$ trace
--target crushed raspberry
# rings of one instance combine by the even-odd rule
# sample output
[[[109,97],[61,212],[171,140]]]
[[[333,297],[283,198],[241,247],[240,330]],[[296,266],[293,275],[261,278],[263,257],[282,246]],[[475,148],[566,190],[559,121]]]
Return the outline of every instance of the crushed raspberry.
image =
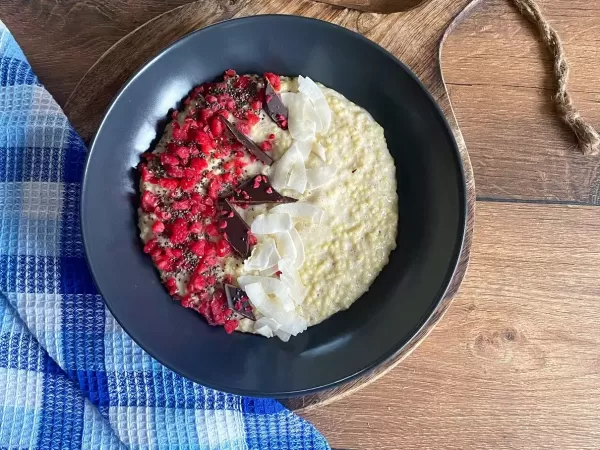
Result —
[[[163,278],[166,290],[184,306],[200,312],[210,325],[222,325],[229,334],[238,328],[238,321],[233,319],[234,312],[228,308],[225,294],[218,282],[233,282],[230,276],[215,275],[215,268],[224,264],[221,259],[233,255],[233,249],[227,240],[228,219],[235,216],[232,210],[225,211],[219,204],[219,197],[244,181],[245,166],[257,160],[228,131],[220,116],[227,118],[234,117],[237,128],[248,135],[259,121],[265,98],[259,79],[239,75],[232,69],[225,72],[223,81],[195,87],[189,97],[184,100],[184,105],[189,105],[185,112],[171,111],[171,138],[164,153],[144,153],[137,169],[143,182],[156,184],[163,188],[156,193],[145,191],[140,198],[140,208],[147,213],[153,213],[155,218],[151,227],[154,236],[166,236],[170,242],[163,247],[156,238],[148,240],[144,246],[144,252],[149,254],[157,268],[169,275]],[[186,296],[179,292],[177,279],[170,274],[178,276],[182,273],[189,275]],[[280,76],[268,73],[266,77],[276,90],[281,88]],[[272,141],[275,137],[272,133],[261,146],[264,151],[272,150]],[[250,233],[247,239],[252,244],[256,244],[256,238]],[[254,183],[260,185],[263,177],[257,176]],[[232,88],[246,92],[233,93]],[[209,170],[209,166],[215,166],[216,170]],[[201,195],[197,190],[206,190]]]
[[[208,241],[207,242],[205,248],[205,257],[208,258],[215,257],[217,253],[216,248],[216,244],[212,242]],[[217,261],[213,259],[213,264]]]
[[[168,165],[165,170],[168,176],[169,176],[173,178],[182,178],[183,176],[183,169],[179,167],[169,166]]]
[[[217,198],[221,190],[221,183],[217,180],[215,179],[211,181],[211,182],[208,189],[208,195],[212,198]]]
[[[183,200],[179,201],[176,201],[172,203],[172,208],[177,211],[182,211],[186,210],[190,208],[190,201],[188,200]]]
[[[182,141],[186,139],[188,131],[185,127],[181,127],[177,122],[172,122],[172,135],[174,140],[178,141]]]
[[[220,257],[224,257],[229,256],[232,252],[232,250],[230,244],[224,239],[217,242],[217,246],[216,251],[218,256]]]
[[[205,229],[206,232],[209,236],[214,237],[218,236],[220,233],[217,227],[213,224],[210,224],[206,226]]]
[[[260,117],[256,114],[250,111],[246,113],[246,117],[248,125],[251,127],[255,125],[260,121]]]
[[[161,233],[165,230],[165,226],[163,222],[159,221],[155,221],[152,227],[152,229],[153,233],[157,234]]]
[[[228,334],[232,334],[237,328],[238,324],[238,321],[236,320],[226,320],[224,324],[224,328],[225,330]]]
[[[178,290],[175,278],[171,277],[165,280],[165,284],[168,290],[170,295],[175,295],[178,291]]]
[[[206,159],[200,158],[194,158],[190,160],[190,167],[194,170],[199,174],[200,172],[208,168],[208,163]]]
[[[156,207],[154,213],[159,220],[164,221],[171,219],[172,216],[170,212],[166,211],[162,211],[157,208]]]
[[[157,248],[158,244],[158,241],[155,239],[151,239],[147,241],[143,249],[144,253],[148,254],[150,253]]]
[[[190,192],[195,189],[196,184],[196,180],[193,178],[183,178],[179,180],[179,185],[184,192]]]
[[[173,150],[173,154],[179,158],[184,162],[189,158],[190,154],[190,150],[188,147],[182,146],[178,146]]]
[[[202,239],[202,240],[195,241],[191,243],[190,243],[189,247],[190,249],[195,255],[200,256],[204,256],[205,249],[206,245],[206,241]]]
[[[194,304],[194,302],[191,294],[186,294],[181,300],[181,305],[186,308],[192,308]]]
[[[154,194],[149,191],[146,191],[142,194],[141,199],[141,205],[142,209],[146,212],[152,212],[157,205],[158,203],[158,199]]]
[[[223,132],[224,131],[224,127],[223,122],[219,119],[215,117],[210,120],[210,129],[213,136],[220,136]]]
[[[159,187],[160,186],[168,190],[173,190],[177,188],[178,184],[177,180],[169,178],[162,178],[158,180]]]
[[[180,164],[180,162],[178,158],[170,154],[165,152],[160,154],[160,158],[161,162],[163,165],[167,165],[176,166]]]
[[[212,140],[208,134],[202,130],[195,130],[191,133],[192,135],[192,140],[203,146],[206,146],[212,148]]]
[[[222,182],[225,183],[232,183],[236,180],[235,179],[232,173],[225,173],[221,178]]]
[[[264,72],[264,76],[273,87],[275,91],[279,91],[281,88],[281,81],[280,76],[270,72],[266,72],[265,74]]]
[[[203,229],[203,224],[200,222],[194,222],[190,225],[189,230],[189,232],[192,233],[202,233]]]
[[[148,182],[155,183],[156,178],[154,177],[146,165],[140,162],[139,167],[140,175],[142,180]]]
[[[184,219],[177,218],[171,226],[171,232],[170,241],[174,244],[178,244],[183,243],[187,239],[188,235],[188,229],[187,224]]]
[[[207,123],[209,118],[213,116],[214,112],[210,109],[206,108],[202,108],[199,113],[200,119],[202,122]]]

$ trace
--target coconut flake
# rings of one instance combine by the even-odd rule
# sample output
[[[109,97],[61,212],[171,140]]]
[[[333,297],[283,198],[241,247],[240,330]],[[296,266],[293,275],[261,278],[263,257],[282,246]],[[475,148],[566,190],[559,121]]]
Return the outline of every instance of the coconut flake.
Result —
[[[278,330],[281,326],[274,320],[266,317],[258,318],[254,324],[254,331],[257,333],[269,338],[273,337],[273,333]]]
[[[306,161],[311,152],[313,147],[314,141],[310,140],[306,140],[308,141],[296,141],[295,140],[291,147],[295,146],[299,151],[302,156],[303,161]]]
[[[294,202],[296,203],[281,204],[276,206],[269,211],[272,213],[288,213],[293,219],[310,220],[316,224],[320,224],[324,218],[325,212],[321,209],[305,202]]]
[[[307,185],[307,179],[306,168],[303,161],[296,161],[293,166],[287,183],[287,187],[301,194],[305,192]]]
[[[280,273],[281,271],[280,280],[289,286],[290,290],[290,296],[298,306],[303,303],[306,295],[306,290],[302,283],[298,274],[297,269],[292,261],[288,259],[282,259],[278,265]]]
[[[280,254],[282,259],[287,259],[295,263],[297,256],[297,250],[293,239],[291,235],[291,230],[275,234],[275,241]]]
[[[286,341],[285,335],[291,335],[295,336],[300,333],[304,332],[308,327],[308,323],[306,319],[301,316],[296,314],[297,315],[290,315],[287,321],[283,324],[281,324],[281,328],[274,333],[282,340]],[[289,339],[289,336],[286,338]]]
[[[305,108],[305,103],[310,101],[304,95],[296,94],[289,99],[288,129],[293,139],[300,141],[314,140],[317,128],[317,124],[311,116],[310,109]]]
[[[289,287],[279,279],[275,278],[260,276],[253,276],[245,275],[237,278],[237,281],[243,291],[247,285],[255,283],[260,283],[265,293],[277,296],[283,298],[287,297],[289,294]]]
[[[279,94],[282,102],[285,107],[289,109],[292,103],[298,94],[297,93],[289,92],[283,92]]]
[[[268,268],[271,255],[274,250],[276,251],[276,248],[274,244],[272,239],[267,240],[269,241],[262,242],[256,245],[253,249],[250,257],[244,261],[244,271],[250,271],[263,270]]]
[[[296,251],[296,257],[294,261],[294,266],[299,269],[303,264],[305,260],[304,246],[301,237],[296,229],[292,228],[288,233],[290,236]]]
[[[295,163],[299,162],[303,162],[303,157],[297,146],[292,145],[284,154],[281,158],[272,165],[269,178],[271,182],[272,187],[279,191],[283,189],[287,186],[289,178]]]
[[[283,305],[278,297],[269,297],[264,290],[260,283],[252,283],[247,285],[245,290],[251,303],[262,315],[275,321],[279,324],[284,332],[295,335],[303,331],[307,328],[307,321],[292,310],[290,311],[285,311]]]
[[[315,111],[320,120],[320,126],[316,131],[323,133],[327,132],[329,130],[331,122],[331,111],[321,88],[308,77],[298,76],[298,86],[299,93],[303,94],[312,102]]]
[[[292,335],[280,329],[275,331],[275,335],[282,341],[284,342],[288,342],[291,336]]]
[[[324,185],[330,182],[334,179],[336,172],[336,167],[332,165],[328,165],[306,170],[307,184],[307,189],[314,189]]]
[[[271,234],[277,233],[290,230],[293,226],[290,214],[276,213],[272,214],[268,213],[269,214],[262,214],[257,216],[252,223],[251,228],[252,233],[260,235]]]
[[[270,277],[274,275],[279,269],[277,263],[276,265],[260,271],[260,276],[266,277]]]
[[[317,143],[312,147],[312,151],[324,161],[326,161],[327,160],[326,155],[326,151],[324,147],[319,143]]]

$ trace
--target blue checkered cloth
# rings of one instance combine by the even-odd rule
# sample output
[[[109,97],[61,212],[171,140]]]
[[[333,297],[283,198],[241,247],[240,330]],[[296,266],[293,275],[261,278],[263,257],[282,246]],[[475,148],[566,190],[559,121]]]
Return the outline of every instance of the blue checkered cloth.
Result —
[[[85,263],[78,220],[79,193],[86,148],[51,95],[42,86],[9,31],[0,23],[0,449],[305,449],[329,449],[327,442],[309,423],[287,410],[275,400],[240,397],[205,388],[179,376],[155,361],[131,340],[105,308],[103,301],[96,291]]]

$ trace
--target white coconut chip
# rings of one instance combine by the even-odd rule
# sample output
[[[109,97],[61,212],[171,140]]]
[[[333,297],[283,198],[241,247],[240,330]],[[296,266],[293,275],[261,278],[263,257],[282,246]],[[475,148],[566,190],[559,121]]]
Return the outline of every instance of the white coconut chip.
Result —
[[[257,244],[253,249],[250,257],[244,261],[244,270],[249,272],[250,271],[258,271],[266,269],[269,267],[269,261],[270,261],[272,252],[277,250],[275,246],[272,239],[270,239]]]
[[[280,280],[276,278],[260,276],[253,276],[245,275],[237,278],[237,282],[242,290],[245,290],[246,286],[253,283],[260,283],[264,291],[268,294],[274,295],[283,298],[288,297],[290,288],[284,283]]]
[[[293,226],[290,214],[278,213],[274,213],[272,214],[268,213],[266,214],[262,214],[257,216],[252,223],[251,228],[252,233],[259,235],[273,234],[290,230]]]
[[[302,156],[303,161],[307,161],[306,160],[310,154],[313,148],[314,141],[310,140],[306,140],[308,141],[294,141],[294,142],[290,148],[295,146],[298,150]]]
[[[300,235],[296,229],[293,228],[288,232],[290,236],[296,251],[296,257],[294,261],[294,266],[299,269],[303,264],[305,260],[305,255],[303,242]]]
[[[307,186],[308,190],[315,189],[324,185],[330,182],[334,179],[336,172],[335,166],[331,165],[327,165],[316,168],[306,170]]]
[[[310,100],[301,94],[293,94],[294,96],[289,98],[288,113],[288,129],[293,139],[299,141],[309,141],[315,139],[317,124],[314,120],[314,116],[311,117],[311,111],[304,106]]]
[[[307,171],[303,161],[296,161],[293,166],[288,180],[287,187],[301,194],[305,192],[307,185]]]
[[[285,107],[289,109],[291,104],[294,100],[298,94],[297,93],[289,92],[283,92],[279,94],[282,102]]]
[[[288,342],[291,336],[291,334],[284,331],[280,329],[279,329],[275,331],[275,335],[282,341],[284,342]]]
[[[326,155],[326,151],[324,147],[319,143],[316,143],[316,144],[312,146],[312,151],[324,161],[326,161],[327,160]]]
[[[282,259],[278,265],[280,273],[281,271],[280,280],[289,286],[290,290],[289,294],[296,304],[297,305],[302,304],[306,296],[306,290],[301,281],[296,267],[292,261],[288,259]]]
[[[258,318],[254,324],[254,331],[257,333],[269,338],[273,337],[273,333],[278,330],[281,326],[274,320],[266,317]]]
[[[306,202],[296,202],[292,203],[281,204],[276,206],[269,211],[272,213],[288,213],[293,219],[304,220],[310,220],[315,224],[320,224],[325,216],[325,211]]]
[[[285,311],[284,307],[279,298],[275,297],[269,297],[264,290],[260,283],[252,283],[247,285],[245,290],[251,303],[262,315],[275,321],[281,326],[281,330],[290,334],[295,335],[303,331],[307,328],[307,321],[293,311]]]
[[[316,130],[320,133],[325,133],[329,130],[331,122],[331,111],[322,90],[320,88],[316,83],[308,77],[299,76],[298,79],[299,92],[307,97],[313,104],[316,113],[320,119],[320,127]]]
[[[278,233],[274,236],[277,248],[282,259],[287,259],[293,262],[297,259],[297,251],[293,240],[289,229],[289,231]]]
[[[269,178],[272,186],[279,191],[287,187],[289,178],[295,163],[303,163],[303,156],[297,146],[292,145],[284,154],[281,158],[274,163],[271,167]]]

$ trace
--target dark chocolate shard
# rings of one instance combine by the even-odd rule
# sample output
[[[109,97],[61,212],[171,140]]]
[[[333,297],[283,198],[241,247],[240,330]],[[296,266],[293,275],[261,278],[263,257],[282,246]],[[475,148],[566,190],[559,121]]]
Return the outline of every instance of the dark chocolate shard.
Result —
[[[268,155],[254,142],[238,129],[235,125],[225,118],[219,114],[218,118],[219,117],[239,143],[243,145],[248,151],[265,164],[270,165],[273,163],[273,159]]]
[[[242,316],[254,321],[256,319],[252,311],[251,305],[247,295],[243,290],[232,285],[224,284],[224,288],[226,295],[229,308]]]
[[[283,103],[281,99],[268,80],[265,79],[266,84],[265,89],[265,111],[278,126],[284,130],[288,129],[287,123],[288,119],[288,109]]]
[[[226,239],[232,247],[244,260],[250,256],[250,249],[248,235],[250,229],[249,225],[245,222],[235,209],[226,199],[221,202],[221,211],[223,219],[227,224],[224,235]]]
[[[289,203],[296,202],[296,199],[282,195],[273,188],[266,175],[258,175],[251,178],[235,189],[232,194],[228,197],[228,201],[232,204],[254,204],[277,203]]]

